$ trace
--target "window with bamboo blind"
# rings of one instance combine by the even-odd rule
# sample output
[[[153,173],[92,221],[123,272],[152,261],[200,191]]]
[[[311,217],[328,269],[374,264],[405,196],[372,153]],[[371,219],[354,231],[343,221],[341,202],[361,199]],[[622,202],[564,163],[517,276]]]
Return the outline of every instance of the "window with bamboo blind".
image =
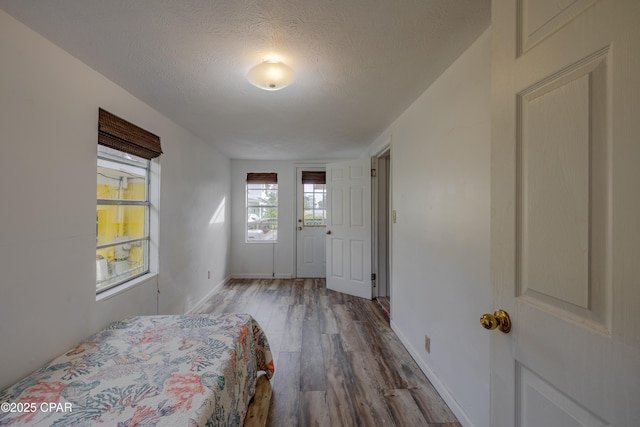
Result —
[[[270,172],[260,173],[248,173],[246,177],[246,212],[247,216],[246,229],[246,242],[250,243],[257,242],[273,242],[277,241],[278,224],[278,192],[277,173]]]
[[[151,237],[150,216],[151,160],[162,153],[159,137],[100,108],[98,121],[97,194],[96,217],[96,292],[100,293],[130,281],[149,272],[150,245]]]

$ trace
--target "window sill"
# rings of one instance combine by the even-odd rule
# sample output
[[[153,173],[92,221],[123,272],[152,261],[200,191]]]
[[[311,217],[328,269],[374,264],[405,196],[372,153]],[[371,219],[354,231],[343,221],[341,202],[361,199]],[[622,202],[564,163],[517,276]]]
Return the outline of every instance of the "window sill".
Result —
[[[115,296],[125,292],[133,288],[148,282],[157,278],[158,274],[156,273],[148,273],[141,276],[117,286],[113,288],[107,290],[96,295],[96,301],[101,301],[109,299]]]

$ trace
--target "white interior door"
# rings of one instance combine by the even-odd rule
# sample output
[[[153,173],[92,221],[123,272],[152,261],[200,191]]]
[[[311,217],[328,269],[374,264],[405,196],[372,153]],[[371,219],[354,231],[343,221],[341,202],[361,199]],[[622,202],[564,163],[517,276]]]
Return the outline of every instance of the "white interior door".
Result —
[[[333,290],[368,299],[372,299],[371,268],[371,191],[370,158],[326,164],[327,193],[326,266],[326,278],[327,288]]]
[[[640,426],[640,24],[640,3],[636,0],[493,0],[492,98],[492,275],[495,309],[505,309],[511,316],[513,327],[509,334],[491,331],[491,410],[493,426]]]
[[[320,278],[325,277],[326,267],[325,234],[326,228],[326,184],[312,183],[303,183],[303,172],[324,172],[326,168],[310,167],[297,168],[297,239],[296,260],[297,264],[296,277],[301,278]]]

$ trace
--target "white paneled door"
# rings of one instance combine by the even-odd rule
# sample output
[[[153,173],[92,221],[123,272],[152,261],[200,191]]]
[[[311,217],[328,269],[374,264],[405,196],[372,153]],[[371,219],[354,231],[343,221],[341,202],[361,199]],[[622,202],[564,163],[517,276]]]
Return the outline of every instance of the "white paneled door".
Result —
[[[355,160],[326,164],[327,191],[326,266],[326,278],[327,288],[333,290],[368,299],[372,299],[371,264],[371,159],[366,158]]]
[[[494,0],[492,11],[492,222],[491,247],[494,306],[478,312],[504,309],[510,316],[513,326],[507,335],[495,329],[491,332],[491,425],[497,427],[640,426],[640,24],[640,2],[636,0]]]

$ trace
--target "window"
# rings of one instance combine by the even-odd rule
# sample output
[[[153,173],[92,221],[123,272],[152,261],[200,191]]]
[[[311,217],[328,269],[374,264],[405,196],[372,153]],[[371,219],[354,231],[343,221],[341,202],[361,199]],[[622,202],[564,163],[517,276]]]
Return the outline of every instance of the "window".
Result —
[[[96,244],[96,292],[100,293],[149,272],[150,260],[150,221],[151,159],[161,153],[159,138],[152,134],[100,109],[97,166]]]
[[[326,226],[326,206],[325,202],[326,194],[326,184],[325,172],[318,172],[302,171],[303,195],[303,226],[307,227],[320,226]]]
[[[247,225],[246,242],[273,242],[277,241],[278,221],[278,194],[277,173],[247,173],[246,194],[247,220]]]
[[[145,159],[105,147],[99,146],[97,166],[97,192],[96,231],[97,235],[96,264],[96,289],[98,293],[149,271],[149,193],[150,161]]]

